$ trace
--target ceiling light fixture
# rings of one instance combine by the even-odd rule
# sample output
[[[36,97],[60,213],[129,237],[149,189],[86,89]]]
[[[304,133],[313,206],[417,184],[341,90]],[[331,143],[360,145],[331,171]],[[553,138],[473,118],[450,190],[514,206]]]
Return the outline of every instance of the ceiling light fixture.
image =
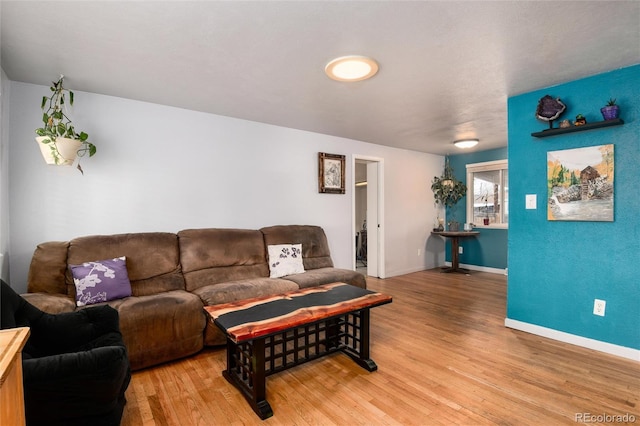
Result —
[[[370,58],[362,56],[345,56],[334,59],[325,66],[325,73],[331,78],[338,81],[352,82],[364,80],[373,77],[377,72],[379,67],[376,61]]]
[[[464,149],[466,149],[471,148],[475,146],[479,143],[479,139],[463,139],[465,140],[460,140],[454,141],[454,145],[459,148]]]

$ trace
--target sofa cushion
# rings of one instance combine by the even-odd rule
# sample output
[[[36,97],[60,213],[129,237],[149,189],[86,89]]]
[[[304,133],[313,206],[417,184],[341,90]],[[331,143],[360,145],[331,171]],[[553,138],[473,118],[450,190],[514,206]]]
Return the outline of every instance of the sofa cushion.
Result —
[[[303,274],[296,274],[287,276],[286,279],[294,282],[301,288],[313,287],[336,282],[342,282],[366,289],[366,279],[361,273],[351,270],[336,268],[320,268],[318,269],[308,270]]]
[[[198,295],[206,305],[213,305],[225,303],[256,297],[279,294],[290,291],[299,289],[298,285],[290,280],[286,279],[260,278],[236,281],[216,284],[198,288],[192,292]]]
[[[262,233],[256,230],[207,228],[183,230],[178,233],[182,268],[188,292],[209,285],[254,278],[269,277],[269,271]]]
[[[273,278],[278,278],[293,274],[305,273],[303,265],[301,244],[281,244],[279,245],[269,245],[268,250],[270,277]]]
[[[76,303],[70,296],[62,295],[56,295],[39,292],[40,293],[25,293],[20,295],[31,304],[43,311],[52,314],[56,314],[66,312],[73,312],[76,308]]]
[[[111,306],[118,310],[120,317],[120,328],[129,353],[131,368],[135,370],[191,355],[202,349],[206,319],[202,301],[198,296],[185,291],[176,290],[147,296],[133,297],[106,302]]]
[[[73,278],[76,289],[76,300],[77,306],[84,306],[131,296],[131,285],[128,277],[126,265],[126,258],[123,256],[118,258],[87,262],[80,265],[69,265]]]
[[[87,236],[71,240],[68,253],[67,264],[78,264],[99,259],[105,259],[123,256],[127,257],[127,270],[132,289],[132,295],[137,296],[149,295],[174,290],[184,290],[184,280],[180,268],[178,241],[176,234],[159,232],[155,233],[141,233]],[[71,288],[68,294],[75,294],[75,287],[70,273],[68,273],[67,283]]]
[[[277,225],[260,229],[264,236],[264,241],[266,245],[288,244],[302,244],[303,263],[305,271],[313,269],[328,267],[333,267],[333,263],[331,258],[327,239],[323,229],[319,226],[303,225]]]

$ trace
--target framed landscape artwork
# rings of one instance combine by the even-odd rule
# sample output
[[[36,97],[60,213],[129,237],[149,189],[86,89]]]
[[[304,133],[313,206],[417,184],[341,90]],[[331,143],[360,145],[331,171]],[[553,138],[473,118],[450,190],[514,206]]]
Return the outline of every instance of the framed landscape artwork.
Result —
[[[614,144],[596,146],[547,152],[548,208],[548,220],[555,221],[614,221]]]
[[[318,179],[319,193],[324,193],[345,194],[345,156],[341,155],[322,153],[318,153],[319,170]]]

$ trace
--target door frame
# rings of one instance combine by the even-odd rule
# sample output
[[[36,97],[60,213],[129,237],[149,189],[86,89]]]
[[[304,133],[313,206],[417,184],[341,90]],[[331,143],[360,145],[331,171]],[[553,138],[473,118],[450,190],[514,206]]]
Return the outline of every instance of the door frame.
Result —
[[[352,226],[351,241],[354,241],[356,235],[359,230],[355,220],[355,205],[356,201],[355,180],[355,173],[356,161],[369,163],[374,162],[378,163],[376,180],[377,178],[377,207],[378,225],[367,223],[367,229],[369,233],[377,229],[377,236],[378,243],[376,248],[378,253],[377,260],[377,277],[385,279],[385,236],[384,201],[384,159],[380,157],[376,157],[354,154],[352,157],[351,171],[352,193],[352,201],[351,216]],[[352,243],[352,265],[354,271],[356,268],[356,247]],[[374,249],[368,243],[367,251]],[[370,180],[369,175],[366,180]]]

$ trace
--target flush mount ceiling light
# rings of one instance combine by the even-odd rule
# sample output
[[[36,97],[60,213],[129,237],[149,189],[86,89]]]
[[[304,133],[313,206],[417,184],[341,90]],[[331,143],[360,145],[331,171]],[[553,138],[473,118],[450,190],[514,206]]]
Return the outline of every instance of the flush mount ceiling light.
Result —
[[[370,58],[362,56],[345,56],[334,59],[325,66],[325,73],[331,78],[338,81],[352,82],[364,80],[370,78],[376,74],[379,68],[377,62]]]
[[[464,149],[470,148],[476,146],[480,140],[476,139],[463,139],[465,140],[460,140],[454,141],[454,145],[459,148]]]

